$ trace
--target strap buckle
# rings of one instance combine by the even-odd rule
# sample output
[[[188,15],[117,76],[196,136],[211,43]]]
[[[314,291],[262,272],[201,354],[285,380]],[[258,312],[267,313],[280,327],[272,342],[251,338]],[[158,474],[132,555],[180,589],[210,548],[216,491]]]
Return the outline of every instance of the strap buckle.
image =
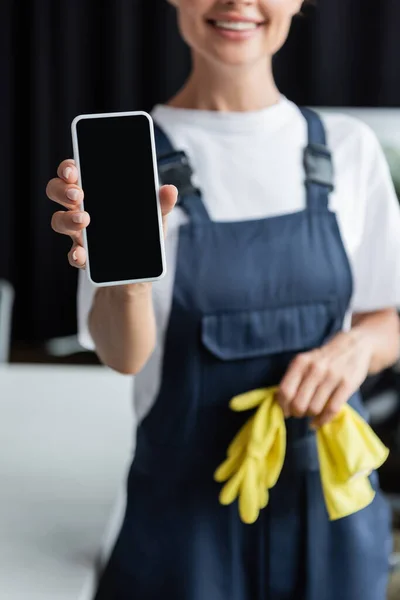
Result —
[[[313,143],[309,143],[304,152],[304,164],[306,172],[306,179],[307,183],[312,183],[326,187],[331,193],[334,189],[334,173],[332,157],[330,150],[324,145]]]
[[[158,159],[158,171],[161,184],[169,184],[174,185],[177,187],[179,195],[185,195],[198,192],[192,181],[193,171],[191,167],[186,153],[182,151],[178,151],[162,156]]]

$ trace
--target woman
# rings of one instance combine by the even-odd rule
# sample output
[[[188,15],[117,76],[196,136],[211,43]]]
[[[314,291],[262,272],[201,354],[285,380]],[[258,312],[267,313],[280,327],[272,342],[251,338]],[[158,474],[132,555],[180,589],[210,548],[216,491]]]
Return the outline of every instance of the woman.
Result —
[[[343,115],[329,115],[320,120],[313,112],[301,111],[277,91],[272,72],[272,58],[285,41],[293,17],[301,10],[302,0],[175,0],[181,33],[193,52],[192,74],[175,98],[154,109],[159,157],[169,154],[178,176],[187,178],[176,209],[176,188],[165,184],[160,192],[165,227],[168,221],[167,254],[168,274],[161,282],[92,290],[84,275],[85,255],[80,232],[89,224],[89,215],[78,210],[82,197],[73,160],[64,161],[48,187],[48,196],[69,210],[55,213],[51,226],[74,240],[68,260],[81,270],[79,289],[79,328],[81,343],[96,351],[102,362],[122,373],[136,374],[135,405],[138,421],[135,459],[129,474],[127,508],[122,528],[98,592],[98,599],[157,600],[165,596],[178,600],[384,600],[387,581],[390,534],[389,512],[379,491],[371,505],[349,517],[330,523],[324,504],[316,455],[314,428],[328,422],[346,402],[363,412],[358,389],[367,376],[395,363],[400,346],[396,306],[400,306],[400,214],[390,175],[376,138],[364,124]],[[229,399],[245,391],[279,384],[278,400],[287,418],[288,441],[287,456],[282,474],[256,524],[243,525],[235,505],[223,507],[218,503],[219,486],[212,477],[245,416],[230,414]],[[185,151],[194,172],[191,181],[173,149]],[[375,472],[370,479],[377,489]]]

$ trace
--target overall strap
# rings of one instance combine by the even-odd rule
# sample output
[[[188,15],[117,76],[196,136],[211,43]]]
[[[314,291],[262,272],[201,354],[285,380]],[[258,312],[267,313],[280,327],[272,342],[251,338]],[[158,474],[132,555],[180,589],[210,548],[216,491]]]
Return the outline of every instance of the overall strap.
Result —
[[[186,213],[192,222],[200,222],[211,221],[204,204],[200,190],[193,185],[192,180],[192,176],[193,172],[187,156],[185,152],[176,150],[163,130],[154,122],[154,127],[157,156],[158,172],[161,185],[168,184],[172,184],[176,186],[178,190],[178,204]]]
[[[306,177],[305,181],[307,193],[307,206],[309,210],[315,210],[319,211],[328,209],[329,195],[334,189],[334,178],[333,165],[331,153],[326,143],[326,138],[325,129],[320,117],[317,113],[307,108],[302,107],[300,110],[307,121],[308,129],[308,144],[304,151],[304,165]]]

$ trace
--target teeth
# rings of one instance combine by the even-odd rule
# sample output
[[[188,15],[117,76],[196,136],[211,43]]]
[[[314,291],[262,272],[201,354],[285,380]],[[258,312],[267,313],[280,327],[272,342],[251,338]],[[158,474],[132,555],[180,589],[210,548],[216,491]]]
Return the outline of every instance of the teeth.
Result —
[[[217,27],[229,30],[243,31],[246,30],[252,30],[257,28],[257,23],[247,22],[238,22],[226,21],[228,22],[222,21],[216,21],[215,24]]]

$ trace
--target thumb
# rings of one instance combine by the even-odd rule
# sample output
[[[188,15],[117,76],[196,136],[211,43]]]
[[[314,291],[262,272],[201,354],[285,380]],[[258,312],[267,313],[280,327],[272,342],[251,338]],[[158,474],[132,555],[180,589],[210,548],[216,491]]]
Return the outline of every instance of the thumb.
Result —
[[[173,185],[163,185],[160,189],[160,195],[159,193],[162,216],[165,217],[170,213],[175,205],[177,200],[178,192],[177,188]]]
[[[160,200],[160,206],[162,215],[164,234],[166,234],[167,217],[170,213],[174,207],[177,201],[178,193],[177,188],[173,185],[165,185],[160,188],[159,196]]]

